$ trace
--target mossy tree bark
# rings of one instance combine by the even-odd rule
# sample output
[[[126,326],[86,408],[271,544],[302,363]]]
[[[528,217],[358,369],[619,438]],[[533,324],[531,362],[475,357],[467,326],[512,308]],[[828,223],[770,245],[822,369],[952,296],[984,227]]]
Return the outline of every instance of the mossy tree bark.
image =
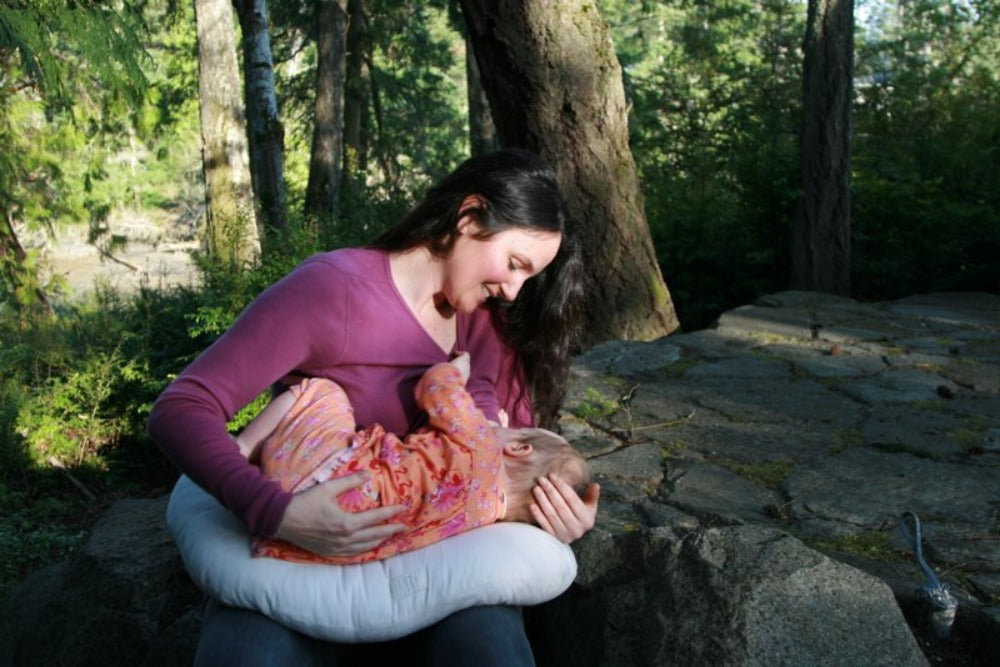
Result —
[[[203,168],[206,186],[207,245],[209,253],[223,263],[234,265],[256,261],[260,253],[260,234],[257,226],[249,165],[247,137],[236,52],[234,16],[230,0],[195,0],[199,66],[199,93],[201,126],[203,143]]]
[[[588,277],[584,346],[610,339],[652,339],[671,332],[679,325],[669,293],[657,263],[628,138],[627,112],[622,73],[604,20],[593,0],[461,0],[469,33],[502,146],[523,146],[539,153],[553,165],[581,240]]]

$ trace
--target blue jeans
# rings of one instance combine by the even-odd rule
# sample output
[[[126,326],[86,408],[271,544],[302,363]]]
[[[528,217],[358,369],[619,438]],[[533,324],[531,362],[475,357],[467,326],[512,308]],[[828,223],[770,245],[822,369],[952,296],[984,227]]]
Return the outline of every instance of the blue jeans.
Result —
[[[422,664],[432,667],[471,665],[478,667],[534,666],[534,659],[527,638],[520,608],[499,606],[476,607],[456,612],[434,625],[398,640],[368,644],[340,644],[314,639],[287,628],[258,612],[230,607],[209,600],[204,614],[201,634],[194,663],[196,667],[225,667],[229,665],[243,667],[375,664],[372,660],[398,661],[397,664]]]

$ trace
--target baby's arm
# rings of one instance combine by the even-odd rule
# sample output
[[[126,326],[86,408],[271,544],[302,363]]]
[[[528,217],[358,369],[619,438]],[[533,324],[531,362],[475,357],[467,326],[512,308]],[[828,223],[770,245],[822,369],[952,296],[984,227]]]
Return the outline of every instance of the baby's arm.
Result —
[[[235,439],[242,455],[250,460],[258,452],[261,446],[267,438],[276,428],[281,420],[294,404],[295,398],[291,391],[284,391],[268,403],[265,407],[243,430]]]
[[[468,353],[463,353],[447,364],[437,364],[427,371],[418,383],[415,392],[418,406],[428,414],[430,427],[447,434],[458,442],[474,448],[477,442],[491,433],[491,427],[483,414],[465,388],[465,382],[468,376],[469,358]]]

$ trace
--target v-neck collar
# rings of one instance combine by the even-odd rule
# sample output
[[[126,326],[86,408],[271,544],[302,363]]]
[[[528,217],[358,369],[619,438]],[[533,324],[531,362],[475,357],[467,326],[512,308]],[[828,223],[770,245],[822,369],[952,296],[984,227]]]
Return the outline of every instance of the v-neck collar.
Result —
[[[382,251],[385,277],[401,307],[407,314],[413,324],[429,345],[433,346],[442,356],[446,360],[451,358],[457,350],[465,350],[465,343],[466,315],[460,311],[456,311],[454,322],[456,331],[455,342],[450,350],[444,350],[420,321],[400,291],[394,279],[391,268],[390,252]]]

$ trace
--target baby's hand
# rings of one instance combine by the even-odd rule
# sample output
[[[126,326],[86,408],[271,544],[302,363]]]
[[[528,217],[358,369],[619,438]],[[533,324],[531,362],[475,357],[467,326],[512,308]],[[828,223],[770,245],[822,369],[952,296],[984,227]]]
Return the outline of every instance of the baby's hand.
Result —
[[[470,356],[468,352],[461,352],[451,359],[450,363],[457,368],[460,372],[464,381],[468,380],[470,373]]]

